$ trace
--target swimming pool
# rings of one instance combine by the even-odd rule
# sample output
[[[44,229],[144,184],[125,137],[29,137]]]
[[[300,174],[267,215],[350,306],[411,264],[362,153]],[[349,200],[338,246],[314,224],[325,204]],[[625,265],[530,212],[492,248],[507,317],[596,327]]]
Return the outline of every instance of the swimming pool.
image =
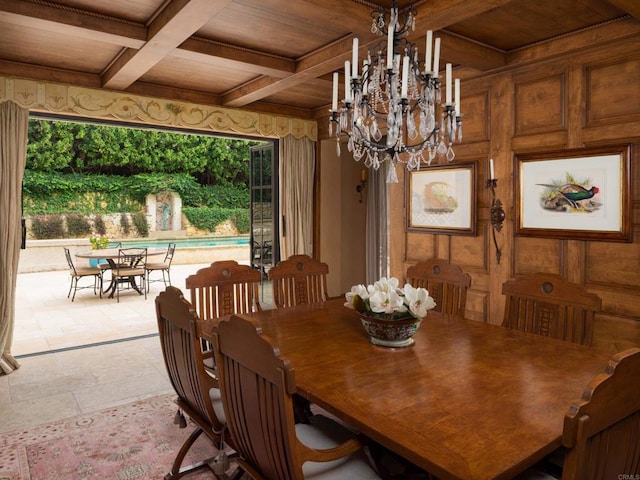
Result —
[[[165,239],[139,239],[131,241],[122,241],[122,246],[126,248],[133,247],[162,248],[167,247],[169,243],[176,243],[176,248],[193,247],[209,247],[232,246],[249,246],[249,236],[226,236],[222,237],[205,237],[183,238],[173,239],[169,238]]]

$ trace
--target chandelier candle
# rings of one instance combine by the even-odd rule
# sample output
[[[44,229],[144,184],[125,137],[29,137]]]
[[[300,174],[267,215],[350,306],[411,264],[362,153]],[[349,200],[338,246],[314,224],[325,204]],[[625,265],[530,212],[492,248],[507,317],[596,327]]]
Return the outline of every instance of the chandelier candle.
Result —
[[[433,34],[432,30],[428,30],[426,37],[426,45],[425,68],[425,74],[430,74],[431,72],[432,43],[433,41],[432,38]]]
[[[442,102],[439,70],[441,39],[434,36],[432,30],[426,31],[426,53],[424,60],[420,58],[417,46],[406,38],[415,28],[416,7],[410,6],[398,9],[397,0],[393,0],[393,8],[376,7],[371,14],[371,32],[383,38],[372,46],[364,56],[361,72],[358,76],[359,40],[354,37],[351,59],[344,62],[345,87],[344,98],[341,103],[338,97],[339,73],[334,73],[330,123],[329,130],[332,136],[334,124],[336,129],[336,148],[339,156],[342,134],[347,138],[347,148],[357,162],[362,160],[365,167],[377,170],[385,160],[391,164],[387,171],[387,182],[397,182],[397,163],[405,164],[408,170],[418,170],[423,163],[429,165],[437,156],[450,162],[454,160],[453,144],[462,140],[462,116],[460,106],[460,80],[455,78],[455,104],[453,100],[453,64],[446,64],[445,103]]]

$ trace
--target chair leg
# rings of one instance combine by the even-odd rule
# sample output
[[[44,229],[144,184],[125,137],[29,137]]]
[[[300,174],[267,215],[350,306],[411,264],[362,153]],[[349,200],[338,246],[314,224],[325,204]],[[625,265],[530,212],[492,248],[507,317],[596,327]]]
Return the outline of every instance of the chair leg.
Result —
[[[72,298],[72,302],[74,301],[76,292],[77,292],[77,284],[78,280],[77,277],[73,277],[72,280],[73,294]]]
[[[181,447],[174,461],[171,471],[163,478],[166,480],[177,480],[188,474],[201,469],[210,468],[209,464],[206,461],[200,462],[181,468],[181,465],[185,457],[192,446],[203,432],[203,430],[199,427],[194,430]]]
[[[73,287],[73,277],[70,277],[71,281],[70,279],[70,287],[68,293],[67,298],[70,298],[72,289]]]

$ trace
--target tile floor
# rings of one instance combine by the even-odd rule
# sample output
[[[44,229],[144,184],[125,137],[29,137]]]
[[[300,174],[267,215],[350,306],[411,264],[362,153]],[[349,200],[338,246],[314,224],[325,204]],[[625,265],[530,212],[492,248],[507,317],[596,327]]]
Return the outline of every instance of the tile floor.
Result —
[[[101,298],[88,289],[79,291],[73,303],[66,296],[70,284],[67,270],[61,271],[23,274],[18,275],[16,298],[16,318],[12,351],[22,366],[10,375],[0,375],[0,432],[26,427],[165,393],[171,393],[172,389],[167,378],[157,335],[154,301],[156,295],[165,288],[162,283],[152,284],[147,300],[133,292],[121,293],[119,304],[115,299]],[[184,289],[184,278],[205,265],[173,265],[171,271],[173,285]],[[261,302],[267,304],[271,302],[269,288],[266,284]]]

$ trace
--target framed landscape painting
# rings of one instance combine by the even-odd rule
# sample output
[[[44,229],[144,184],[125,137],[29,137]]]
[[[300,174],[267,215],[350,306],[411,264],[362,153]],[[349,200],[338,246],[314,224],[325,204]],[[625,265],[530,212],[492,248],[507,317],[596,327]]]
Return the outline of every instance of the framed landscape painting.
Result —
[[[630,145],[599,147],[520,155],[515,155],[516,209],[516,235],[591,240],[620,241],[631,241],[630,202]]]
[[[407,230],[412,231],[442,234],[475,235],[476,231],[476,210],[475,205],[476,163],[461,163],[428,167],[416,171],[412,171],[406,176],[407,182],[406,188],[407,196]]]

